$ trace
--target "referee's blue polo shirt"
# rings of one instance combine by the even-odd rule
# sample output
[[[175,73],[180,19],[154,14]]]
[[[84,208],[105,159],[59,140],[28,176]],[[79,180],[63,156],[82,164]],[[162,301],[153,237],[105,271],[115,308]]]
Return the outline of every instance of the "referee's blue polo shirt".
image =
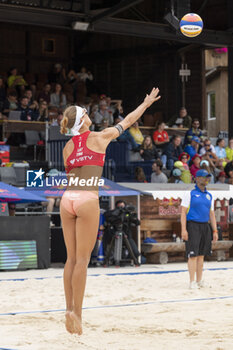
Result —
[[[181,205],[187,208],[188,208],[187,217],[187,221],[193,221],[202,223],[207,222],[209,221],[210,217],[210,210],[214,210],[214,204],[212,199],[212,195],[205,189],[204,193],[199,189],[197,185],[196,184],[195,189],[194,188],[191,192],[187,192],[182,200],[182,201]]]

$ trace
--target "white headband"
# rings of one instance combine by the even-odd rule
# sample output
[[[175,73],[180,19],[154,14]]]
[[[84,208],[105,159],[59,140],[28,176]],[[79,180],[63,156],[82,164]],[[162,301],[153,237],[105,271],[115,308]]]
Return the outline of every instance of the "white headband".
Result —
[[[76,107],[76,117],[74,125],[71,129],[72,134],[75,136],[80,134],[79,131],[82,126],[84,122],[84,120],[80,123],[81,118],[83,117],[86,112],[86,110],[85,109],[78,106],[74,106]]]

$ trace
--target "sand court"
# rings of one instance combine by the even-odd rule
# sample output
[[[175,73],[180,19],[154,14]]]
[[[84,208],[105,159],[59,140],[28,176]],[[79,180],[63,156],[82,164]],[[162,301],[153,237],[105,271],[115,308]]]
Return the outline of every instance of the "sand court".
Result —
[[[205,289],[188,290],[188,276],[187,267],[185,263],[162,265],[143,265],[138,268],[127,267],[118,269],[114,268],[89,268],[86,291],[83,308],[83,328],[84,332],[81,337],[67,333],[64,323],[64,298],[62,274],[64,269],[58,268],[43,270],[35,270],[0,273],[0,294],[1,298],[0,317],[0,349],[31,349],[35,350],[54,349],[127,350],[150,349],[191,349],[232,350],[233,321],[232,317],[233,303],[233,261],[227,262],[205,262],[204,278],[208,285]]]

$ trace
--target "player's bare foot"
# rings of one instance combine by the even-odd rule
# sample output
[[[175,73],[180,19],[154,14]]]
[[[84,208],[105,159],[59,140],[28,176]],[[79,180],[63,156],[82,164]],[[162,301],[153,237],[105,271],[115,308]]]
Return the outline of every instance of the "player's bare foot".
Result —
[[[66,319],[65,325],[68,332],[72,334],[75,333],[74,321],[71,316],[71,311],[67,311],[65,315]]]
[[[77,316],[73,311],[70,314],[70,315],[74,323],[74,333],[77,333],[78,335],[82,335],[82,322],[81,317]]]

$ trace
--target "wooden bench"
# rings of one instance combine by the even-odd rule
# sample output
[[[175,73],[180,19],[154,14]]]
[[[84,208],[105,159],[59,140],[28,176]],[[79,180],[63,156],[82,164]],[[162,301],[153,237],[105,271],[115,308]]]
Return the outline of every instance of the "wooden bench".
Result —
[[[141,247],[142,251],[142,253],[146,258],[146,262],[165,264],[168,262],[168,253],[171,252],[185,252],[185,243],[183,242],[178,243],[176,242],[166,242],[162,243],[143,243]],[[217,259],[218,261],[223,260],[225,260],[225,251],[230,249],[233,245],[233,241],[227,241],[221,240],[223,241],[219,241],[212,243],[212,249],[213,251],[217,251]]]

